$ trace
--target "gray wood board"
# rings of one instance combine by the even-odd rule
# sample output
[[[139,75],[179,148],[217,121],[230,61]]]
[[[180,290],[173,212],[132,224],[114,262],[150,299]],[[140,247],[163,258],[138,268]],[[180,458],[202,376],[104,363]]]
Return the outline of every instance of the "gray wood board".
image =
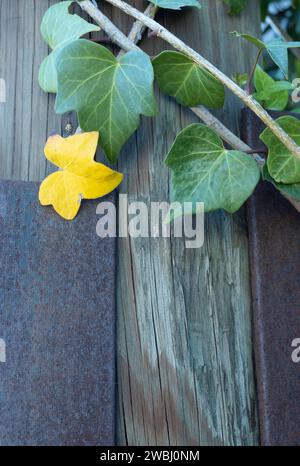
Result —
[[[206,237],[204,247],[195,251],[185,249],[183,240],[120,239],[117,276],[118,288],[118,388],[119,398],[118,421],[118,443],[136,445],[255,444],[259,441],[252,357],[248,245],[244,210],[232,217],[221,212],[206,216]],[[62,119],[54,115],[53,99],[40,90],[37,83],[38,68],[48,49],[39,36],[39,25],[44,11],[55,0],[0,0],[0,76],[7,79],[7,103],[0,106],[0,177],[40,181],[49,170],[42,151],[46,137],[53,131],[64,131],[66,122],[73,121],[69,114]],[[179,107],[173,100],[163,96],[156,89],[160,113],[153,119],[142,118],[140,128],[122,151],[119,167],[126,175],[121,191],[129,194],[129,200],[169,201],[170,174],[163,164],[163,160],[178,131],[196,119],[190,111]],[[259,9],[257,0],[252,0],[241,18],[227,17],[225,5],[218,0],[202,0],[202,11],[191,9],[181,13],[161,12],[158,18],[189,44],[209,58],[230,76],[237,72],[249,71],[256,52],[252,46],[232,37],[229,32],[236,29],[259,35]],[[228,93],[224,110],[218,113],[224,122],[238,131],[240,103]],[[106,12],[128,33],[132,20],[101,1]],[[144,48],[153,55],[166,47],[162,41],[153,38],[143,41]],[[146,7],[146,1],[138,0],[130,2],[142,10]]]
[[[120,239],[118,259],[118,325],[119,443],[135,445],[248,445],[258,443],[258,433],[252,355],[248,246],[245,211],[233,216],[220,212],[206,215],[205,242],[201,249],[186,250],[183,239]],[[172,99],[163,96],[157,91],[159,114],[153,119],[142,118],[139,130],[127,144],[120,158],[119,169],[126,174],[121,190],[129,195],[129,201],[169,201],[170,174],[162,162],[178,131],[196,120],[190,110],[182,108]],[[259,35],[259,10],[257,1],[251,1],[241,18],[228,17],[223,1],[204,0],[202,10],[189,9],[182,13],[161,12],[158,19],[180,37],[231,76],[238,72],[250,71],[256,52],[255,48],[231,36],[229,31],[240,30]],[[217,114],[232,130],[239,131],[240,103],[227,93],[225,109]],[[163,42],[152,38],[143,41],[143,46],[152,56],[167,47]],[[128,32],[131,22],[113,9],[113,18]],[[144,8],[145,1],[133,1],[140,9]]]

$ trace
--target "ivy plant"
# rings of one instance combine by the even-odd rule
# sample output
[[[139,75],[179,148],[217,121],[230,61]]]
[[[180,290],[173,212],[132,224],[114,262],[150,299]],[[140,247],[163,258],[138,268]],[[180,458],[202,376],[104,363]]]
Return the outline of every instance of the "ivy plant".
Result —
[[[260,171],[258,165],[251,156],[239,151],[232,151],[225,149],[222,141],[214,131],[202,124],[193,124],[183,130],[177,137],[166,159],[166,164],[172,171],[172,200],[180,202],[190,201],[195,203],[200,200],[204,203],[206,212],[222,208],[228,212],[232,213],[239,209],[244,202],[253,192],[260,178]]]
[[[166,51],[154,58],[153,62],[155,77],[161,90],[166,94],[175,98],[178,103],[189,107],[193,107],[201,104],[213,109],[223,108],[225,96],[224,85],[219,81],[189,58],[181,53],[172,51]]]
[[[291,184],[278,183],[273,179],[268,170],[267,164],[265,164],[263,170],[262,177],[263,175],[263,180],[272,183],[275,188],[285,195],[286,195],[297,201],[300,201],[300,182]]]
[[[251,43],[257,47],[260,54],[264,50],[266,51],[274,62],[279,68],[282,72],[285,77],[288,78],[288,48],[300,48],[300,42],[290,42],[284,41],[280,38],[265,42],[249,34],[241,33],[234,31],[233,34],[237,37],[241,37],[247,41]]]
[[[98,131],[101,137],[100,143],[104,150],[107,157],[111,162],[115,162],[123,145],[131,135],[138,127],[140,114],[152,116],[156,113],[156,106],[153,91],[154,74],[150,58],[144,53],[140,51],[131,51],[124,55],[118,60],[107,48],[84,39],[80,39],[73,42],[64,48],[60,54],[56,63],[58,76],[58,90],[56,102],[56,111],[61,114],[75,109],[78,114],[80,127],[85,131]]]
[[[40,83],[44,90],[57,93],[55,107],[56,112],[61,114],[71,111],[77,111],[81,131],[99,135],[99,143],[110,162],[115,163],[123,146],[139,125],[140,116],[154,117],[157,112],[153,89],[155,79],[163,93],[174,98],[181,105],[194,108],[200,106],[213,109],[222,108],[225,100],[225,85],[234,92],[266,119],[265,115],[256,99],[268,109],[281,110],[285,108],[291,88],[289,81],[274,81],[255,63],[250,79],[254,78],[255,91],[252,99],[237,85],[189,48],[180,42],[179,50],[162,52],[157,57],[151,57],[133,45],[131,50],[117,58],[105,47],[81,36],[99,28],[68,12],[72,1],[65,1],[49,8],[42,22],[42,35],[53,50],[41,65]],[[166,158],[165,162],[172,175],[172,200],[182,202],[204,202],[206,212],[221,209],[231,213],[238,210],[253,192],[260,178],[273,183],[277,189],[295,199],[300,199],[300,160],[296,157],[295,150],[300,143],[300,122],[292,116],[282,117],[275,121],[268,116],[267,121],[268,126],[260,136],[269,150],[264,168],[250,153],[225,148],[221,138],[223,125],[213,124],[214,129],[202,124],[193,124],[182,130],[177,137]],[[266,43],[250,35],[235,33],[258,47],[258,55],[265,48],[286,76],[288,71],[287,50],[300,44],[280,41]],[[201,7],[197,0],[150,0],[156,7],[179,10],[183,7]],[[247,2],[242,1],[226,1],[232,13],[240,13]],[[88,194],[88,179],[99,179],[90,172],[96,165],[90,161],[88,176],[84,176],[84,185]],[[117,0],[105,0],[111,3],[130,12],[132,7]],[[169,37],[170,44],[176,47],[178,40],[164,29],[164,39]],[[118,35],[120,45],[124,36],[114,25],[113,39]],[[143,14],[137,17],[139,24],[149,25]],[[85,1],[89,12],[98,11],[91,2]],[[244,74],[235,80],[240,84],[246,79]],[[100,28],[110,32],[103,21]],[[158,23],[153,22],[156,30],[160,31]],[[74,174],[67,171],[68,181]],[[101,166],[101,172],[110,174]],[[137,13],[132,9],[133,17]],[[121,178],[115,175],[118,182]]]
[[[263,131],[260,137],[269,150],[267,161],[268,170],[270,174],[274,179],[277,182],[288,184],[300,182],[300,160],[296,159],[278,140],[268,128]],[[300,121],[291,116],[283,116],[276,120],[284,130],[288,132],[299,145],[300,141]]]
[[[73,1],[64,1],[54,5],[48,9],[43,18],[41,25],[41,33],[45,41],[52,50],[52,51],[44,60],[41,65],[39,75],[39,81],[40,85],[45,92],[56,93],[57,91],[57,75],[55,62],[59,54],[63,48],[74,40],[80,38],[81,36],[90,32],[99,31],[99,27],[87,22],[77,15],[73,15],[69,13],[69,9]]]
[[[256,91],[253,96],[267,109],[275,111],[283,111],[287,106],[289,99],[289,91],[293,90],[294,88],[293,84],[287,81],[276,81],[270,76],[257,64],[254,76],[254,86]]]

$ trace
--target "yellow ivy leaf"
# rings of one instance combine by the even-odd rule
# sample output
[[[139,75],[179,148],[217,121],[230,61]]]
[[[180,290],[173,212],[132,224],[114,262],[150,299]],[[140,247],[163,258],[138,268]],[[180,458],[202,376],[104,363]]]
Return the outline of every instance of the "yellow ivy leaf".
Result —
[[[75,218],[79,210],[82,199],[94,199],[106,195],[115,189],[121,182],[123,178],[122,174],[112,170],[104,165],[95,161],[94,158],[98,142],[99,132],[87,132],[64,138],[58,135],[49,137],[45,147],[45,155],[48,160],[61,169],[50,175],[42,182],[39,192],[39,200],[42,205],[52,205],[57,213],[67,220],[71,220]]]

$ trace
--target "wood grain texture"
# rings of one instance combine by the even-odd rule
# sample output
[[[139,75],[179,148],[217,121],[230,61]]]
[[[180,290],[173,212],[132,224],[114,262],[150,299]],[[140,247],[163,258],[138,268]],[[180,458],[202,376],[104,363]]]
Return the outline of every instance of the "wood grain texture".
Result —
[[[185,250],[184,240],[150,239],[120,239],[118,269],[118,384],[119,396],[118,419],[118,440],[120,444],[141,445],[249,445],[258,443],[258,429],[252,357],[248,252],[248,242],[244,210],[232,217],[221,212],[207,215],[205,245],[199,250]],[[72,114],[62,118],[55,116],[53,106],[54,99],[40,91],[37,80],[38,68],[48,51],[39,34],[39,25],[44,11],[56,0],[0,0],[0,78],[5,78],[7,85],[7,104],[0,104],[0,177],[27,180],[41,180],[50,169],[43,156],[43,146],[48,135],[54,131],[65,133],[66,122],[75,124]],[[178,131],[196,119],[190,111],[179,107],[173,100],[163,96],[157,91],[159,113],[154,119],[142,118],[140,128],[122,151],[119,167],[126,174],[122,189],[133,201],[169,201],[170,174],[162,162]],[[228,32],[236,29],[258,35],[259,27],[258,0],[252,0],[241,18],[229,18],[220,0],[202,0],[203,9],[174,13],[161,12],[158,18],[174,32],[231,76],[236,72],[248,71],[255,54],[252,47],[230,36]],[[231,96],[227,96],[226,105],[220,116],[235,131],[238,127],[240,104]],[[133,21],[106,4],[105,10],[127,34]],[[153,55],[166,47],[160,40],[144,40],[144,49]],[[140,9],[145,9],[145,0],[130,1]]]
[[[256,444],[258,440],[255,393],[252,360],[248,258],[248,245],[244,212],[232,216],[217,212],[206,216],[206,235],[204,247],[197,250],[185,250],[183,240],[151,239],[119,239],[118,286],[118,320],[119,443],[134,445],[227,445]],[[163,160],[178,131],[196,119],[190,111],[179,107],[174,101],[157,93],[160,114],[153,120],[143,118],[140,129],[126,146],[120,160],[119,168],[127,174],[121,190],[128,194],[130,200],[155,201],[169,201],[169,171],[164,167]],[[161,13],[157,19],[231,76],[237,72],[248,71],[256,51],[230,36],[229,32],[236,29],[257,34],[259,29],[258,2],[252,1],[244,15],[238,19],[229,18],[225,13],[225,8],[219,0],[204,0],[202,11],[191,10],[180,13]],[[225,109],[219,113],[226,124],[236,131],[239,125],[239,103],[233,96],[227,96]],[[143,46],[153,56],[166,47],[161,41],[145,40]],[[128,32],[130,20],[113,10],[113,18]],[[130,2],[142,10],[144,1]]]

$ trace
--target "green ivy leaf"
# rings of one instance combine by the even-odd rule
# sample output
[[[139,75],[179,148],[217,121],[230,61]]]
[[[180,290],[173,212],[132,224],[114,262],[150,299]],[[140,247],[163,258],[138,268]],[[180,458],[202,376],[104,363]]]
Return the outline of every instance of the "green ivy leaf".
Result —
[[[248,34],[242,34],[235,31],[232,33],[237,37],[241,37],[255,45],[258,49],[262,50],[265,49],[268,53],[272,59],[282,72],[287,79],[288,76],[288,48],[296,48],[300,47],[300,42],[287,42],[280,39],[275,39],[268,42],[264,42]]]
[[[247,73],[236,73],[236,74],[232,76],[232,80],[241,87],[243,88],[247,85],[249,77]]]
[[[127,53],[117,60],[113,54],[104,47],[84,39],[79,39],[66,46],[60,54],[57,61],[58,83],[58,90],[56,102],[56,111],[61,114],[75,109],[78,113],[80,127],[85,131],[98,131],[100,135],[100,144],[103,148],[107,157],[111,162],[115,162],[122,146],[138,127],[140,114],[152,116],[156,113],[156,105],[153,92],[153,69],[150,58],[143,52],[134,50]]]
[[[271,41],[266,44],[266,48],[268,52],[272,59],[283,73],[285,77],[288,77],[288,48],[296,48],[300,47],[300,42],[286,42],[281,39],[276,39]]]
[[[193,107],[201,104],[214,109],[221,108],[224,103],[225,94],[224,87],[218,80],[184,54],[172,51],[165,51],[154,58],[153,62],[154,72],[160,89],[166,94],[174,97],[181,104],[189,107]]]
[[[271,176],[269,172],[266,164],[265,163],[263,170],[263,179],[271,183],[281,192],[286,194],[295,200],[300,201],[300,183],[288,184],[281,183],[277,183]]]
[[[255,99],[259,101],[266,109],[277,111],[281,111],[285,109],[288,103],[289,95],[289,90],[294,88],[292,84],[287,81],[274,81],[271,76],[264,72],[260,66],[257,66],[255,71],[254,78],[254,84],[256,91],[254,95]]]
[[[57,93],[57,76],[55,63],[56,59],[62,48],[74,40],[78,39],[83,35],[87,33],[100,30],[100,28],[94,25],[89,23],[76,15],[69,14],[69,9],[73,1],[64,1],[54,5],[47,10],[43,18],[41,25],[41,33],[45,41],[53,51],[44,60],[41,65],[39,73],[39,83],[42,89],[46,92]]]
[[[268,170],[270,174],[278,183],[291,184],[300,182],[300,162],[278,139],[268,127],[261,133],[260,138],[268,148],[269,150],[267,161]],[[284,116],[277,119],[276,121],[295,141],[299,146],[300,142],[300,121],[291,116]]]
[[[201,6],[198,0],[150,0],[153,4],[161,8],[168,9],[178,10],[184,7],[194,7],[201,8]]]
[[[202,124],[192,124],[182,131],[177,137],[166,159],[166,164],[172,171],[172,200],[180,202],[204,202],[206,212],[222,209],[232,213],[238,210],[255,189],[260,177],[260,169],[252,157],[242,152],[225,149],[222,141],[214,131]]]
[[[245,8],[247,1],[248,0],[223,0],[224,3],[229,6],[229,11],[228,11],[230,15],[236,15],[240,14],[243,9]]]
[[[255,45],[256,47],[260,49],[264,49],[265,47],[265,43],[261,40],[249,34],[242,33],[236,32],[238,31],[233,31],[232,34],[236,37],[241,37],[245,39],[247,41]]]

